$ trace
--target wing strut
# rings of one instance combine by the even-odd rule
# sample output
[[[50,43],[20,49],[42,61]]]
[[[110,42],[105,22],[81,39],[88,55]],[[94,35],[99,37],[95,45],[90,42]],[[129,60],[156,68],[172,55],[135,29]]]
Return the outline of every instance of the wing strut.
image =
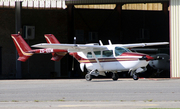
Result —
[[[101,69],[103,69],[99,61],[95,55],[93,51],[91,51],[92,55],[96,58],[95,59],[97,62]]]

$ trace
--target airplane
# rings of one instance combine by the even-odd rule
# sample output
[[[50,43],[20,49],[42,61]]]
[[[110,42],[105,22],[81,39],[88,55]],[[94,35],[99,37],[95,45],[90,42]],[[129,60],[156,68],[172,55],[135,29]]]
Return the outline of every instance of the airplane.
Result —
[[[98,44],[62,44],[44,43],[36,44],[30,47],[46,48],[47,49],[52,48],[50,49],[64,50],[70,54],[72,56],[77,59],[77,60],[80,64],[80,68],[82,72],[86,72],[88,73],[84,76],[87,81],[91,81],[92,80],[92,76],[100,76],[98,75],[106,76],[106,73],[112,72],[113,73],[112,78],[114,81],[118,80],[118,76],[117,72],[119,72],[128,71],[131,76],[132,76],[134,80],[138,80],[138,73],[141,73],[146,71],[147,70],[146,66],[148,65],[149,61],[154,59],[154,58],[146,54],[140,53],[136,53],[132,52],[129,48],[140,47],[151,46],[160,45],[164,45],[169,44],[169,42],[165,42],[145,43],[125,44],[112,44],[110,40],[108,40],[109,44],[110,45],[104,45],[100,40],[100,45]],[[56,37],[51,38],[52,39]]]
[[[54,49],[50,48],[42,49],[36,49],[32,50],[22,37],[20,34],[11,34],[11,36],[15,45],[19,56],[18,60],[24,62],[30,57],[34,54],[41,54],[52,53],[52,57],[51,60],[56,61],[58,61],[67,54],[67,51],[66,50]],[[55,43],[60,44],[58,40],[54,40],[57,38],[53,38],[53,40],[49,41],[50,40],[46,39],[48,43]],[[49,36],[53,37],[55,36],[48,34],[43,35],[45,36],[45,38]]]

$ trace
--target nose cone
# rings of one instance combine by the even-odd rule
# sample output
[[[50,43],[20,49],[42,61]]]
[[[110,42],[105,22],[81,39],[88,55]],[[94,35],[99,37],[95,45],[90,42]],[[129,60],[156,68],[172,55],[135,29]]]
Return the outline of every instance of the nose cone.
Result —
[[[139,60],[144,60],[149,61],[154,59],[154,58],[148,55],[143,55],[141,59],[140,57]]]
[[[149,61],[154,59],[154,58],[148,55],[146,55],[146,59],[147,57],[146,61]]]

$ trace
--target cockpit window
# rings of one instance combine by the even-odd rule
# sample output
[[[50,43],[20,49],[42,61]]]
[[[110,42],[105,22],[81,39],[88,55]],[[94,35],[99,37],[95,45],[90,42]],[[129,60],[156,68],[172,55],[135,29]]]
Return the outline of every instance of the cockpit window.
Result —
[[[87,53],[87,58],[92,58],[92,53],[90,52]]]
[[[97,58],[100,57],[101,57],[101,51],[94,51],[94,53]],[[87,54],[87,58],[93,58],[94,57],[91,52],[88,52]]]
[[[113,50],[106,50],[104,51],[103,52],[103,57],[113,57]]]
[[[130,50],[125,48],[119,47],[115,47],[115,56],[118,56],[125,52],[132,52]]]

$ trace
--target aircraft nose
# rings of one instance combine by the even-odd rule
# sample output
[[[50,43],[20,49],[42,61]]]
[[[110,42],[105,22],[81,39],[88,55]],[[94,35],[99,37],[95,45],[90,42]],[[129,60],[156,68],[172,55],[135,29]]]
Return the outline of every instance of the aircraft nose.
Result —
[[[146,61],[153,60],[154,58],[148,55],[146,55],[146,59],[147,57]]]
[[[154,59],[154,58],[148,55],[144,55],[144,57],[143,55],[141,59],[140,57],[140,60],[144,60],[149,61]]]

